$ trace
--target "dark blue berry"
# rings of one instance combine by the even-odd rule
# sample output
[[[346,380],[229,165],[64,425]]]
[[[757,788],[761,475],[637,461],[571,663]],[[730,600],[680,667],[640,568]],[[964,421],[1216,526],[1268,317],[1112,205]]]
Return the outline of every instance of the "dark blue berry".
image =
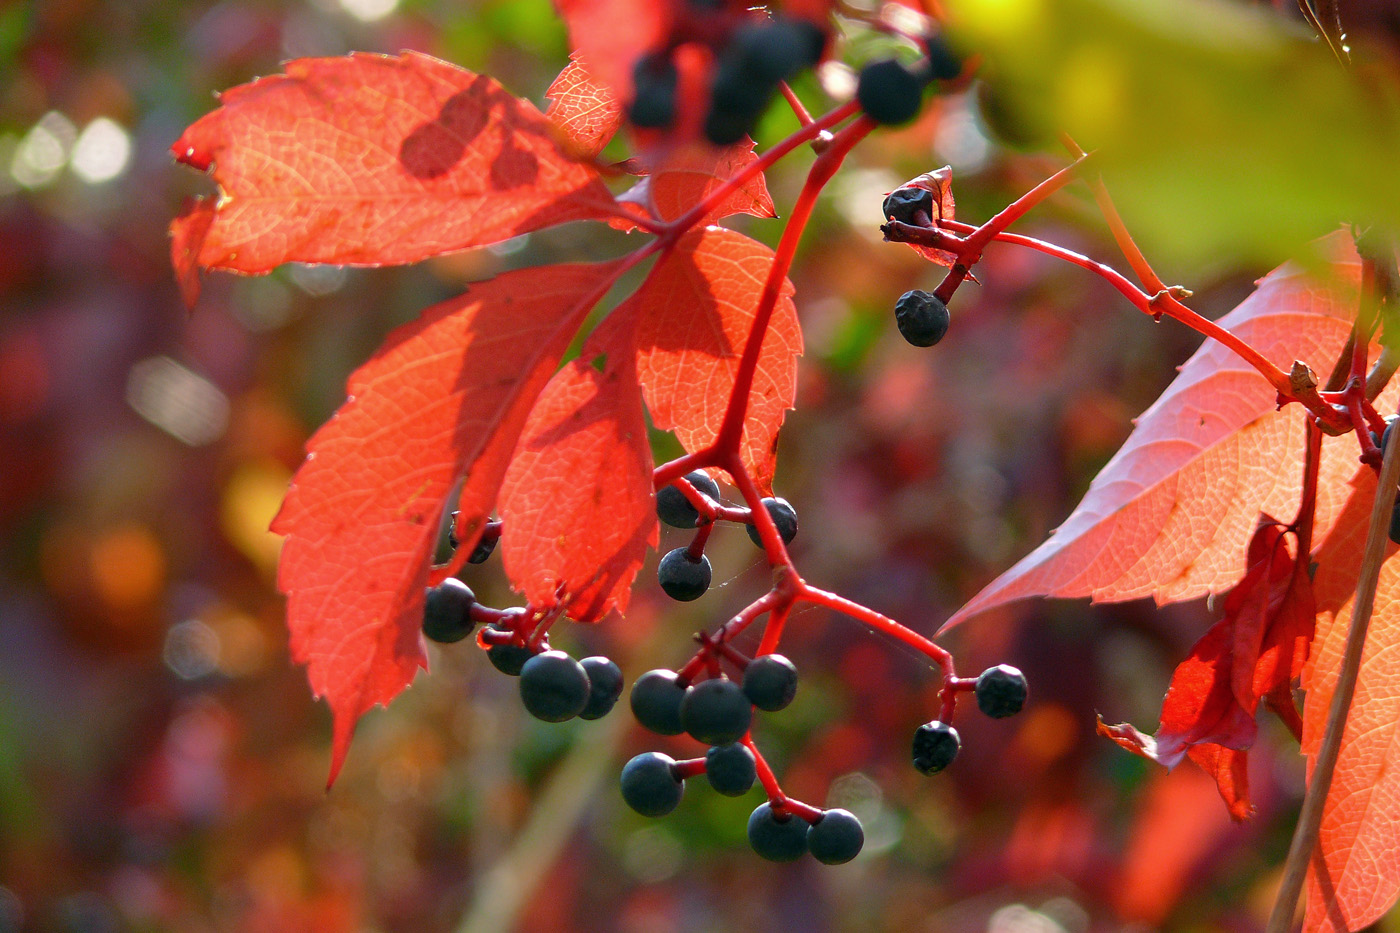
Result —
[[[742,681],[742,692],[755,707],[770,712],[784,709],[794,698],[798,682],[798,672],[790,660],[780,654],[770,654],[754,658],[745,668]]]
[[[807,845],[812,854],[818,861],[831,865],[841,864],[852,860],[861,850],[864,840],[863,827],[855,815],[844,809],[825,810],[820,819],[807,829]]]
[[[1400,544],[1400,499],[1397,499],[1396,503],[1393,507],[1389,530],[1389,538],[1393,543]]]
[[[677,735],[684,731],[680,714],[680,707],[685,694],[685,686],[679,683],[676,672],[662,669],[646,672],[634,683],[630,696],[630,706],[637,721],[643,726],[653,732],[664,735]]]
[[[934,294],[916,289],[907,292],[899,298],[895,306],[895,313],[898,329],[907,342],[916,347],[928,347],[937,344],[946,334],[950,324],[950,313],[945,303]]]
[[[523,664],[519,677],[520,694],[525,707],[533,716],[547,722],[562,722],[577,716],[587,706],[590,690],[590,679],[580,663],[562,651],[552,650],[537,654]]]
[[[655,817],[664,815],[674,810],[682,798],[684,790],[684,782],[677,776],[674,759],[661,753],[649,752],[635,756],[625,765],[621,774],[621,793],[626,803],[641,815]]]
[[[819,61],[826,45],[826,33],[819,27],[810,21],[781,17],[747,25],[737,30],[725,54],[734,60],[741,71],[755,82],[770,85],[790,78]]]
[[[987,669],[978,676],[975,687],[976,700],[980,710],[986,715],[993,718],[1005,718],[1016,714],[1023,708],[1028,696],[1028,687],[1025,677],[1019,669],[1003,664]]]
[[[778,497],[768,497],[761,500],[772,519],[784,544],[790,544],[794,539],[798,531],[798,521],[796,513],[792,506],[785,499]],[[746,527],[748,535],[757,546],[762,547],[761,539],[755,527],[751,524]]]
[[[751,134],[776,93],[776,83],[759,80],[749,73],[737,56],[730,55],[722,58],[716,70],[711,92],[710,106],[703,129],[705,137],[715,145],[731,145]]]
[[[668,552],[658,564],[658,581],[665,594],[678,601],[691,601],[698,598],[706,592],[712,579],[711,565],[707,557],[702,554],[698,560],[692,559],[684,546]]]
[[[807,850],[807,824],[798,817],[788,816],[781,820],[775,815],[769,803],[765,802],[755,809],[748,820],[747,833],[750,845],[759,856],[767,860],[777,862],[789,862],[800,858]]]
[[[667,128],[674,122],[676,114],[676,96],[678,73],[676,66],[669,58],[657,55],[647,55],[639,59],[634,69],[634,97],[628,108],[628,119],[635,126],[647,128]]]
[[[428,589],[425,598],[423,626],[424,635],[431,640],[441,643],[452,643],[462,640],[472,631],[474,624],[470,616],[471,608],[476,602],[473,591],[463,582],[455,578],[449,578],[437,586]]]
[[[738,684],[727,678],[710,678],[687,688],[680,706],[680,718],[685,731],[698,740],[708,745],[721,745],[735,742],[747,733],[751,724],[753,707]]]
[[[579,662],[585,671],[590,684],[590,688],[587,702],[579,717],[585,720],[596,720],[608,714],[619,700],[623,687],[623,678],[621,670],[616,663],[605,657],[595,656],[584,658]]]
[[[924,40],[925,50],[928,56],[928,72],[931,78],[942,80],[953,80],[960,75],[963,63],[958,55],[951,50],[943,34],[928,35]]]
[[[713,789],[726,796],[740,796],[748,792],[756,780],[756,761],[751,751],[744,745],[737,743],[712,746],[706,753],[706,776]]]
[[[931,221],[934,215],[933,195],[930,190],[922,187],[906,186],[897,189],[886,196],[882,206],[884,215],[887,219],[917,225]],[[924,214],[924,218],[916,219],[916,214]]]
[[[487,650],[488,659],[499,671],[510,676],[519,676],[524,665],[530,658],[534,656],[535,652],[523,646],[509,643],[491,645]],[[496,629],[494,625],[489,628]]]
[[[932,774],[941,771],[952,763],[958,753],[960,746],[960,739],[956,730],[948,724],[935,720],[920,726],[916,731],[912,746],[912,756],[914,765],[921,773]]]
[[[857,98],[866,114],[877,123],[891,125],[907,123],[917,115],[921,107],[924,80],[893,58],[867,64],[859,73]]]
[[[679,528],[694,528],[699,520],[699,513],[681,491],[674,486],[667,486],[656,493],[656,509],[659,519],[665,524]],[[698,490],[712,500],[719,500],[719,486],[703,469],[689,473],[685,478]]]

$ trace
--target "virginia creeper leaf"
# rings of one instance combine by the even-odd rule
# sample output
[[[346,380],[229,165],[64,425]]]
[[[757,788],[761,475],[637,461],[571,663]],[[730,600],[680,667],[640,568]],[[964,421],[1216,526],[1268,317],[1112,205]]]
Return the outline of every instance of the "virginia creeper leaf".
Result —
[[[1276,412],[1274,391],[1267,381],[1220,343],[1208,339],[1183,367],[1168,389],[1139,419],[1124,446],[1101,471],[1076,509],[1045,543],[990,584],[946,623],[945,628],[999,605],[1030,596],[1089,597],[1096,601],[1119,601],[1151,595],[1161,604],[1226,591],[1244,575],[1247,560],[1244,546],[1260,512],[1293,518],[1300,498],[1304,443],[1304,411],[1297,404]],[[1359,265],[1347,238],[1334,235],[1328,244],[1334,255],[1322,279],[1291,262],[1265,277],[1252,295],[1218,322],[1287,371],[1295,358],[1312,361],[1320,368],[1329,368],[1345,340],[1355,311]],[[1347,497],[1347,481],[1356,473],[1356,442],[1351,437],[1324,439],[1315,525],[1317,539],[1329,530]]]
[[[546,91],[546,96],[551,101],[545,113],[564,136],[570,151],[583,158],[595,158],[614,136],[622,121],[622,107],[615,91],[593,78],[574,53],[569,62]]]
[[[657,523],[652,486],[652,460],[635,368],[634,321],[625,308],[606,319],[585,344],[582,355],[568,364],[552,378],[532,410],[501,489],[500,512],[504,521],[501,547],[507,574],[532,607],[543,609],[561,604],[576,622],[597,622],[612,609],[625,612],[633,580],[649,547],[657,543]]]
[[[395,330],[371,359],[350,377],[346,404],[310,439],[307,456],[272,527],[285,537],[277,584],[287,596],[292,657],[307,666],[313,693],[326,698],[334,716],[332,782],[344,759],[356,719],[374,705],[389,703],[427,663],[419,634],[430,559],[445,501],[465,473],[458,526],[462,549],[472,549],[488,516],[529,411],[592,305],[612,281],[617,263],[563,265],[514,271],[471,287],[466,294],[428,309],[420,318]]]
[[[715,441],[774,255],[767,247],[734,231],[713,227],[687,232],[656,266],[633,300],[637,303],[638,370],[645,400],[657,427],[672,431],[689,452],[703,449]],[[784,280],[762,344],[746,414],[740,451],[741,458],[764,493],[771,491],[778,431],[787,410],[792,407],[796,390],[796,361],[803,348],[791,284]]]
[[[605,217],[616,213],[615,203],[595,168],[570,156],[561,146],[549,121],[529,102],[512,96],[493,80],[416,52],[397,56],[363,54],[288,62],[285,74],[266,77],[223,93],[220,107],[190,126],[172,148],[178,160],[212,174],[220,188],[212,221],[198,238],[192,224],[176,231],[189,240],[178,268],[183,280],[192,274],[191,264],[259,275],[286,261],[369,265],[411,262],[573,220]]]

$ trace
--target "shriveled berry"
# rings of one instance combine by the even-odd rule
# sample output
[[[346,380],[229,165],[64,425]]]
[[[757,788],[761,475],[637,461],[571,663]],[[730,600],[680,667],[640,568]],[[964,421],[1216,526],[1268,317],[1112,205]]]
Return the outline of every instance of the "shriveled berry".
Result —
[[[699,513],[681,491],[674,486],[666,486],[656,493],[656,511],[660,520],[670,526],[680,528],[694,528],[699,520]],[[685,478],[700,492],[712,500],[719,500],[719,486],[703,469],[688,473]]]
[[[520,694],[525,707],[534,717],[547,722],[563,722],[581,713],[588,701],[590,689],[589,677],[580,663],[563,651],[551,650],[535,655],[523,664],[519,678]]]
[[[921,773],[929,774],[937,773],[951,764],[956,757],[960,748],[960,738],[956,730],[948,724],[935,720],[918,727],[915,733],[912,746],[912,756],[914,765]]]
[[[807,844],[811,853],[818,861],[831,865],[841,864],[853,860],[861,850],[864,840],[863,828],[858,818],[848,810],[836,808],[824,811],[820,819],[808,827],[807,834]]]
[[[792,662],[783,655],[767,654],[753,659],[745,668],[742,681],[742,690],[747,698],[755,707],[770,712],[784,709],[794,698],[798,683],[798,672]]]
[[[800,858],[807,850],[807,823],[796,816],[788,816],[780,820],[772,809],[770,803],[765,802],[755,809],[748,820],[747,833],[750,845],[759,856],[767,860],[777,862],[789,862]]]
[[[468,563],[477,564],[484,563],[493,552],[500,537],[500,521],[488,523],[468,559]],[[460,541],[456,538],[455,529],[458,512],[454,511],[451,515],[448,533],[448,544],[455,551],[460,545]]]
[[[698,740],[709,745],[721,745],[735,742],[748,732],[752,719],[752,705],[738,684],[728,678],[720,677],[706,680],[688,687],[680,705],[680,718],[685,731]]]
[[[706,592],[712,579],[711,565],[707,557],[702,554],[698,560],[692,559],[684,546],[668,552],[658,564],[658,581],[665,594],[678,601],[691,601],[698,598]]]
[[[510,676],[519,676],[524,665],[530,658],[534,656],[535,652],[523,646],[509,643],[491,645],[487,650],[487,655],[492,664],[501,672]],[[497,626],[491,626],[494,630]]]
[[[1005,718],[1016,714],[1024,707],[1028,694],[1027,682],[1021,671],[1014,667],[1003,664],[984,670],[976,680],[975,693],[978,707],[984,714],[993,718]]]
[[[669,58],[656,55],[647,55],[639,59],[634,70],[634,97],[628,108],[628,119],[635,126],[646,128],[665,128],[673,124],[676,116],[676,96],[678,77],[676,65]]]
[[[886,196],[882,208],[885,217],[890,220],[913,224],[919,224],[916,215],[920,213],[924,214],[927,220],[932,220],[934,213],[933,192],[923,187],[907,186],[896,189]]]
[[[794,540],[798,530],[798,520],[796,512],[786,500],[780,497],[768,497],[761,500],[772,519],[784,544],[789,544]],[[755,527],[751,524],[745,527],[749,536],[756,546],[762,547],[761,539]]]
[[[677,776],[674,759],[661,753],[649,752],[635,756],[624,767],[621,774],[621,793],[626,803],[639,814],[652,817],[661,816],[673,811],[683,797],[684,782]]]
[[[907,342],[916,347],[928,347],[937,344],[946,334],[950,324],[950,314],[945,303],[934,294],[916,289],[907,292],[899,298],[895,306],[895,313],[898,329]]]
[[[680,708],[686,689],[678,680],[676,672],[662,669],[645,672],[634,684],[630,696],[630,706],[637,721],[643,726],[653,732],[664,735],[676,735],[685,731],[681,721]]]
[[[582,720],[596,720],[608,714],[615,705],[621,694],[624,682],[621,670],[615,662],[603,656],[593,656],[582,659],[579,663],[586,673],[590,686],[588,698],[584,708],[578,715]]]
[[[925,37],[924,41],[925,49],[928,56],[928,69],[931,79],[950,80],[957,78],[962,70],[962,60],[949,46],[944,36],[940,33]]]
[[[711,747],[706,754],[706,776],[713,789],[726,796],[741,796],[750,790],[756,779],[756,761],[751,751],[745,746],[736,742]]]
[[[864,112],[877,123],[889,125],[903,124],[913,119],[918,113],[922,105],[923,80],[893,58],[868,63],[860,72],[857,87],[857,98]]]
[[[431,640],[441,643],[452,643],[463,640],[475,627],[469,612],[476,601],[473,591],[463,582],[455,578],[449,578],[437,586],[428,589],[425,598],[423,628],[424,635]]]

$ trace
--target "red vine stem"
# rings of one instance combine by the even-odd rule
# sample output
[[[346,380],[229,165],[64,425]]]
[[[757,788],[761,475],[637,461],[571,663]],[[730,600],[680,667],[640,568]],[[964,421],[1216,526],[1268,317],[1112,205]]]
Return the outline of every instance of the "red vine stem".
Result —
[[[859,621],[871,628],[886,634],[922,653],[938,664],[947,684],[957,680],[951,654],[927,638],[916,633],[897,622],[873,610],[838,595],[800,582],[797,598],[802,601],[825,606]]]
[[[774,773],[753,741],[750,735],[745,735],[741,741],[755,757],[757,775],[775,813],[798,817],[810,823],[820,818],[822,814],[821,810],[786,796],[782,790]]]

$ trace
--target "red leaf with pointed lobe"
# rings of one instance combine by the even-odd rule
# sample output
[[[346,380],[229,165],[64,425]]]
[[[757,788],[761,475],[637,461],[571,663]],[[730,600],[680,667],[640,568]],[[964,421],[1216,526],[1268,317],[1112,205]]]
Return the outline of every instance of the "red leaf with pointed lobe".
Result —
[[[441,515],[453,487],[465,473],[458,526],[463,549],[471,551],[494,504],[511,455],[534,402],[593,304],[606,291],[621,266],[610,264],[564,265],[515,271],[471,287],[466,294],[428,309],[419,319],[395,330],[371,359],[349,378],[347,403],[310,439],[307,456],[272,527],[285,537],[277,584],[287,596],[292,657],[306,666],[314,694],[325,697],[335,718],[331,781],[342,765],[356,719],[375,704],[388,704],[426,663],[420,636],[424,590]]]
[[[654,173],[645,177],[618,199],[619,203],[643,216],[651,216],[651,210],[663,221],[675,220],[696,206],[735,176],[758,160],[752,140],[747,139],[719,149],[703,144],[686,145],[671,153]],[[696,222],[696,226],[706,226],[738,212],[765,218],[775,217],[776,213],[762,172],[757,172],[732,190]],[[616,218],[608,222],[614,227],[628,233],[637,227],[631,220]]]
[[[1219,793],[1232,820],[1242,821],[1252,817],[1255,809],[1249,798],[1247,770],[1247,751],[1235,749],[1212,743],[1192,745],[1188,752],[1190,759],[1214,779]]]
[[[584,346],[581,356],[567,364],[550,381],[531,412],[502,487],[499,508],[504,521],[501,548],[507,575],[533,608],[545,609],[559,604],[575,622],[599,622],[610,610],[625,611],[633,582],[648,549],[656,544],[658,530],[652,484],[652,459],[636,373],[633,317],[625,306],[605,320]]]
[[[1002,604],[1031,596],[1090,597],[1096,601],[1117,601],[1150,596],[1162,604],[1225,591],[1243,577],[1247,561],[1244,547],[1259,513],[1294,515],[1300,498],[1304,449],[1304,411],[1297,404],[1276,412],[1274,391],[1264,378],[1218,342],[1208,339],[1183,367],[1169,388],[1140,418],[1124,446],[1097,476],[1083,500],[1046,542],[990,584],[948,621],[945,628]],[[1324,281],[1291,262],[1262,279],[1254,293],[1219,322],[1287,371],[1295,358],[1329,367],[1342,347],[1355,312],[1359,265],[1347,236],[1329,237],[1330,260]],[[1332,527],[1347,497],[1347,481],[1357,472],[1355,438],[1324,438],[1315,525],[1315,541]]]
[[[773,259],[773,252],[758,242],[728,229],[712,227],[687,233],[659,262],[633,300],[637,303],[638,372],[647,406],[658,429],[672,430],[688,452],[701,450],[715,441]],[[747,410],[739,454],[763,492],[771,491],[778,431],[795,398],[797,357],[802,353],[802,339],[790,283],[785,280],[764,337]]]
[[[605,218],[616,213],[616,205],[596,169],[564,152],[549,121],[531,103],[508,94],[495,80],[411,51],[401,56],[363,54],[288,62],[285,74],[263,78],[223,93],[220,108],[194,123],[171,148],[180,161],[212,174],[220,187],[213,218],[198,250],[197,265],[259,275],[287,261],[368,265],[411,262],[573,220]]]
[[[569,150],[582,158],[595,158],[607,146],[621,125],[623,109],[615,91],[595,79],[578,59],[578,53],[573,53],[570,61],[546,91],[546,97],[551,101],[545,114],[563,134]]]
[[[198,257],[211,225],[216,217],[214,206],[206,200],[187,200],[180,215],[173,220],[170,227],[171,243],[171,257],[182,299],[187,308],[193,308],[197,302],[201,288]]]
[[[1400,561],[1395,558],[1397,548],[1388,542],[1355,691],[1328,797],[1324,805],[1317,857],[1311,863],[1304,927],[1305,933],[1342,933],[1361,929],[1391,910],[1400,894],[1400,820],[1400,692]],[[1355,478],[1347,515],[1314,553],[1318,566],[1316,585],[1320,612],[1304,679],[1306,694],[1302,750],[1308,757],[1309,780],[1319,751],[1351,621],[1352,599],[1377,481],[1369,468],[1361,468]],[[1393,386],[1376,402],[1379,410],[1394,410],[1397,392]]]

